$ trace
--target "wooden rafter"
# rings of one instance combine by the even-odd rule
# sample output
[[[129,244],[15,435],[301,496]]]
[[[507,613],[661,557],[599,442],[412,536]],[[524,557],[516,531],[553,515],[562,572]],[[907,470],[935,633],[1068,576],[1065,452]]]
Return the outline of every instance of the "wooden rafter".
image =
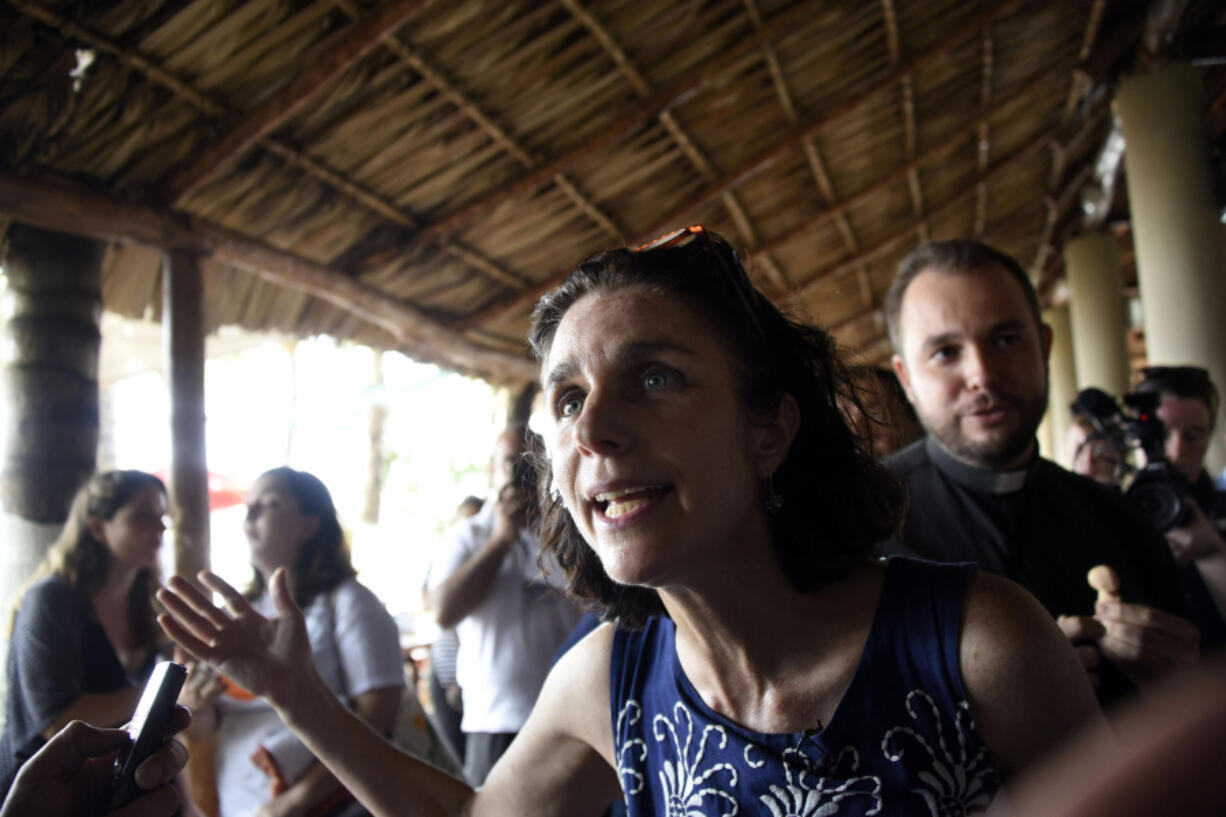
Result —
[[[776,95],[788,120],[794,124],[800,121],[791,90],[784,76],[776,51],[769,43],[764,41],[763,50]],[[815,139],[811,136],[802,140],[802,147],[815,181],[828,206],[837,199],[836,194]],[[855,234],[845,216],[840,214],[836,223],[844,240],[853,253],[857,250]],[[755,0],[744,0],[747,10],[756,30],[761,30],[762,22]],[[770,258],[769,251],[756,252],[755,257]],[[755,246],[750,246],[751,254],[755,253]]]
[[[976,202],[973,235],[977,238],[982,238],[986,228],[987,212],[987,186],[982,180],[982,175],[988,167],[990,152],[990,133],[987,117],[980,119],[976,149],[977,166],[981,179],[976,188]],[[982,61],[980,107],[985,110],[991,105],[994,56],[993,43],[990,26],[983,28],[982,47]]]
[[[958,28],[947,33],[940,43],[910,57],[878,78],[848,90],[829,108],[799,123],[787,131],[783,137],[700,191],[643,232],[648,237],[678,222],[694,209],[755,175],[785,152],[795,148],[801,141],[854,112],[874,95],[898,82],[901,77],[913,72],[930,60],[939,58],[949,50],[976,36],[988,24],[1012,13],[1023,5],[1023,0],[1009,0],[975,16]],[[470,328],[525,309],[563,280],[569,273],[568,269],[555,274],[513,297],[496,302],[454,323],[457,328]]]
[[[852,273],[864,258],[874,257],[892,249],[910,238],[915,231],[917,219],[913,219],[862,252],[861,257],[847,259],[820,272],[785,296],[786,300],[796,302],[818,286],[829,284],[832,280]],[[1045,150],[1050,144],[1059,140],[1061,127],[1038,135],[1026,144],[1000,159],[979,177],[988,180],[1029,159]],[[926,218],[935,220],[963,206],[975,193],[975,187],[968,187],[931,211]],[[875,310],[864,310],[840,322],[840,326],[862,319]],[[1072,196],[1077,189],[1071,186],[1063,192],[1065,196]]]
[[[0,217],[54,230],[124,243],[135,243],[170,251],[191,251],[254,273],[271,282],[318,297],[388,332],[417,355],[454,368],[519,381],[534,380],[536,368],[526,357],[484,348],[412,307],[349,278],[344,273],[183,212],[125,203],[60,181],[34,180],[0,169]]]
[[[1012,98],[998,98],[992,107],[980,117],[956,128],[943,138],[937,140],[933,147],[881,177],[856,193],[839,202],[809,221],[799,224],[769,240],[762,246],[774,249],[825,223],[839,211],[848,209],[866,201],[882,190],[891,186],[917,172],[918,168],[944,160],[952,155],[962,145],[958,140],[977,133],[980,123],[1003,110],[1012,102]],[[1015,96],[1024,96],[1069,68],[1069,63],[1045,67],[1024,81]],[[912,221],[922,242],[927,242],[927,231],[919,226],[927,223],[928,217],[920,211]]]
[[[651,99],[655,92],[650,83],[639,71],[605,26],[577,0],[561,0],[561,4],[594,36],[641,99]],[[666,110],[659,113],[658,120],[694,167],[708,183],[716,178],[718,174],[709,158],[703,152],[692,137],[677,120],[671,111]],[[729,192],[723,198],[723,203],[744,239],[751,247],[757,243],[757,233],[742,205],[733,193]],[[786,285],[786,280],[772,260],[766,257],[764,265],[777,286]],[[629,238],[623,237],[623,243],[628,243]]]
[[[100,33],[69,20],[36,0],[7,0],[19,11],[52,27],[68,38],[78,40],[98,51],[112,55],[118,62],[188,102],[206,115],[216,119],[233,119],[237,115],[225,106],[163,66],[155,60]],[[261,137],[260,143],[266,150],[357,203],[397,225],[414,230],[421,226],[417,219],[380,195],[271,135]],[[458,241],[439,242],[444,251],[505,286],[519,290],[528,284],[526,279]]]
[[[534,191],[558,174],[615,143],[632,130],[656,118],[693,94],[704,85],[729,67],[738,63],[757,47],[760,39],[774,38],[790,30],[811,14],[811,7],[817,0],[807,0],[780,12],[767,23],[758,37],[746,37],[708,61],[695,66],[670,83],[653,96],[626,110],[571,150],[540,165],[535,169],[436,219],[422,229],[418,240],[433,240],[456,231],[475,217],[496,207],[503,202]]]
[[[1030,274],[1036,281],[1041,280],[1049,266],[1052,257],[1057,255],[1054,242],[1056,224],[1066,216],[1071,200],[1092,177],[1094,161],[1086,161],[1075,173],[1072,183],[1063,183],[1066,172],[1067,156],[1078,153],[1082,144],[1098,126],[1101,109],[1089,110],[1077,131],[1067,142],[1052,143],[1052,170],[1048,187],[1048,194],[1044,198],[1044,214],[1043,225],[1035,256],[1030,268]]]
[[[385,35],[407,22],[425,4],[425,0],[398,0],[364,22],[359,24],[336,46],[269,100],[232,125],[224,136],[212,145],[203,149],[192,163],[173,172],[164,186],[163,193],[167,201],[178,204],[200,186],[230,167],[265,136],[269,135],[313,100],[344,72],[376,47]]]
[[[904,157],[909,162],[914,161],[917,142],[913,78],[909,74],[902,77],[900,81],[900,103],[903,119]],[[920,224],[918,238],[923,243],[928,243],[927,219],[923,218],[924,210],[923,194],[918,169],[913,165],[906,175],[907,188],[913,214]],[[893,0],[881,0],[883,22],[886,30],[890,64],[895,66],[901,59],[901,39],[899,33],[896,9]]]
[[[495,121],[495,117],[462,90],[441,68],[393,31],[383,36],[383,44],[454,105],[461,113],[522,166],[528,169],[536,168],[540,163],[530,150]],[[579,190],[573,181],[560,172],[552,180],[582,212],[615,240],[625,241],[628,237],[626,231],[596,204],[589,195]],[[351,0],[330,0],[333,4],[352,19],[361,20],[363,13]]]
[[[1094,50],[1100,27],[1105,6],[1105,0],[1093,0],[1090,9],[1080,51],[1078,57],[1080,62],[1084,62],[1089,59]],[[1063,116],[1063,121],[1068,121],[1073,116],[1077,103],[1085,89],[1085,75],[1080,72],[1074,72],[1070,79],[1070,85]]]

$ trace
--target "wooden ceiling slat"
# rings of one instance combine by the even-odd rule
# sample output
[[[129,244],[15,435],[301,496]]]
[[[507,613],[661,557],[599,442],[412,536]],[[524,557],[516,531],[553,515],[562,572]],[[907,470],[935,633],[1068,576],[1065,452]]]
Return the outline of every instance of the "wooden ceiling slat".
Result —
[[[640,98],[649,99],[653,96],[654,90],[646,78],[641,74],[610,32],[596,17],[576,0],[561,0],[561,4],[594,36],[604,50],[617,66],[620,74],[628,81]],[[714,180],[718,175],[710,159],[703,152],[694,139],[678,121],[671,111],[666,110],[659,113],[658,120],[701,176],[708,181]],[[723,202],[744,240],[751,246],[757,244],[757,234],[748,215],[733,193],[724,194]],[[774,262],[767,258],[763,263],[777,285],[786,280]],[[621,243],[625,244],[633,240],[630,235],[621,236]]]
[[[522,166],[531,169],[539,164],[530,150],[516,139],[474,100],[465,93],[436,65],[394,33],[384,36],[384,44],[403,62],[411,67],[436,89],[447,98],[467,117]],[[624,240],[627,233],[586,194],[579,190],[573,181],[560,172],[553,179],[579,209],[616,240]],[[353,19],[361,19],[361,11],[349,0],[331,0],[334,4]],[[521,288],[516,281],[511,286]]]
[[[705,81],[740,61],[756,47],[758,39],[747,37],[733,47],[723,50],[706,62],[699,64],[671,82],[653,97],[623,112],[612,121],[604,124],[598,131],[569,151],[546,162],[534,170],[434,220],[421,231],[420,240],[433,240],[457,230],[477,215],[488,211],[508,200],[535,190],[558,174],[618,141],[628,132],[657,117],[697,90]],[[770,38],[778,36],[803,19],[815,2],[802,2],[780,13],[766,24],[762,36]]]
[[[181,202],[200,186],[228,168],[264,137],[270,134],[321,93],[333,80],[376,47],[384,36],[405,23],[422,8],[426,0],[400,0],[354,28],[336,47],[267,102],[231,126],[225,136],[202,151],[193,163],[172,173],[163,189],[164,198],[173,204]]]
[[[14,0],[14,4],[20,11],[57,29],[66,36],[79,40],[102,52],[113,55],[121,63],[186,100],[211,117],[221,119],[236,117],[227,107],[138,51],[123,46],[108,37],[68,20],[35,0]],[[303,171],[392,222],[411,229],[421,227],[417,219],[391,202],[299,150],[269,135],[264,135],[259,140],[261,145],[290,165]],[[526,279],[459,242],[448,240],[440,243],[443,249],[504,286],[518,290],[526,286]]]
[[[975,37],[989,23],[1013,13],[1024,4],[1021,0],[1009,0],[992,6],[949,33],[939,44],[917,53],[865,86],[856,86],[849,89],[832,105],[793,127],[781,138],[715,182],[706,186],[696,195],[677,206],[665,216],[655,221],[650,229],[642,232],[649,237],[677,223],[693,210],[747,179],[804,139],[857,110],[874,95],[898,82],[901,77],[913,72],[926,63],[940,58],[950,49]],[[569,269],[564,269],[519,294],[486,307],[458,322],[457,327],[470,328],[526,309],[543,295],[561,282],[569,273]]]
[[[982,62],[980,104],[981,110],[986,110],[991,106],[993,74],[993,42],[991,34],[991,26],[986,26],[983,31],[982,46]],[[977,169],[982,177],[988,166],[990,151],[990,128],[986,117],[982,117],[978,127],[978,139],[976,147]],[[982,240],[986,226],[987,218],[987,200],[988,192],[986,183],[981,180],[976,187],[976,203],[973,236]]]
[[[790,301],[800,298],[815,286],[825,281],[857,270],[863,261],[893,247],[910,236],[916,230],[916,224],[912,222],[904,225],[870,247],[863,250],[859,256],[848,259],[820,273],[808,281],[802,283],[786,296]],[[1028,143],[997,162],[985,172],[977,175],[982,179],[989,180],[1033,157],[1055,139],[1051,132],[1043,132]],[[976,193],[976,187],[972,185],[939,206],[932,209],[924,218],[933,221],[949,214],[962,205]]]

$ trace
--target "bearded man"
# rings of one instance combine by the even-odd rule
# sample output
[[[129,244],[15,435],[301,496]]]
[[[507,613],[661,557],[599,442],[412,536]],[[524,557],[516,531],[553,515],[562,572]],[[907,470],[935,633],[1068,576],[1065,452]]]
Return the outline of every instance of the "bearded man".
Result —
[[[927,244],[906,256],[885,300],[887,320],[894,351],[893,366],[928,435],[887,459],[885,464],[909,486],[910,502],[903,535],[882,545],[882,552],[943,561],[976,562],[981,569],[1016,580],[1044,604],[1076,647],[1104,704],[1197,658],[1198,631],[1182,617],[1185,605],[1172,557],[1161,536],[1127,506],[1119,494],[1038,456],[1035,434],[1047,404],[1047,362],[1052,330],[1042,323],[1037,295],[1022,267],[1011,257],[980,242],[958,240]],[[1087,583],[1090,570],[1101,564],[1111,569],[1095,571],[1095,587]]]

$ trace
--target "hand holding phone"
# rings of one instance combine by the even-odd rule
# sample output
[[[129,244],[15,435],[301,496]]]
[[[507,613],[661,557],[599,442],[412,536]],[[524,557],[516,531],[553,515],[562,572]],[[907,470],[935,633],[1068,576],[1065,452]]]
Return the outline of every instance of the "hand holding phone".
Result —
[[[112,773],[112,785],[106,811],[114,810],[132,800],[140,792],[135,780],[135,771],[145,759],[164,742],[176,700],[186,677],[186,668],[181,664],[165,661],[157,664],[147,683],[131,720],[125,728],[129,735],[129,742],[116,759]]]

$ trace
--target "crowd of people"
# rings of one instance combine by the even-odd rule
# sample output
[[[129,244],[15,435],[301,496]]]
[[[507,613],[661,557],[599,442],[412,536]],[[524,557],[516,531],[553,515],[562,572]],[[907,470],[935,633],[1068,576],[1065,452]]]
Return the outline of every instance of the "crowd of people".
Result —
[[[600,814],[613,807],[631,815],[772,815],[1141,814],[1176,784],[1190,814],[1222,805],[1195,761],[1223,746],[1209,725],[1226,722],[1220,672],[1206,660],[1226,636],[1226,504],[1203,467],[1219,398],[1203,369],[1152,367],[1135,390],[1155,401],[1164,447],[1144,461],[1097,415],[1075,422],[1074,474],[1039,455],[1035,435],[1047,405],[1049,331],[1030,280],[1014,259],[983,243],[957,240],[925,245],[903,259],[885,302],[893,368],[848,367],[827,332],[790,319],[756,289],[729,242],[695,226],[642,247],[594,254],[536,306],[529,342],[539,363],[546,429],[508,428],[495,443],[489,500],[460,515],[422,590],[441,629],[427,710],[455,762],[450,773],[404,751],[390,737],[406,692],[396,627],[379,601],[357,579],[328,489],[317,477],[285,467],[265,472],[248,491],[246,524],[254,579],[241,591],[210,573],[161,581],[155,564],[168,501],[160,480],[137,471],[100,473],[81,490],[62,535],[13,616],[1,768],[10,804],[53,803],[45,817],[74,814],[102,787],[119,738],[108,728],[127,720],[154,659],[174,655],[190,667],[174,729],[216,741],[221,816]],[[181,744],[171,738],[138,780],[149,792],[122,812],[133,817],[195,812]],[[1128,471],[1159,465],[1182,507],[1176,524],[1162,531],[1119,486]]]

